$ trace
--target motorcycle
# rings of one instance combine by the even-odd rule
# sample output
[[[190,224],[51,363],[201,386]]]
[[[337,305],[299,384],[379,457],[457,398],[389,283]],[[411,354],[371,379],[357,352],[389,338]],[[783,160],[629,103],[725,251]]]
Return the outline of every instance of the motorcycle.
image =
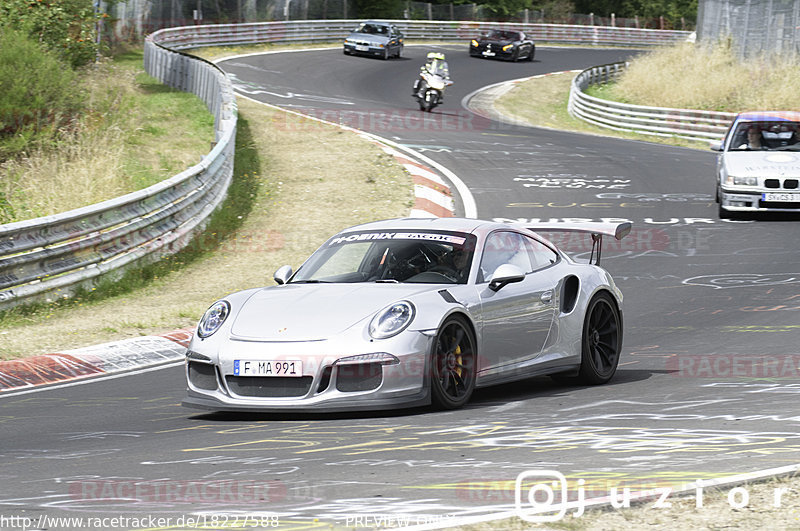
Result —
[[[421,79],[417,80],[413,96],[417,101],[421,111],[429,112],[435,107],[443,101],[443,94],[446,86],[450,86],[453,82],[442,77],[442,76],[425,71],[420,72]]]

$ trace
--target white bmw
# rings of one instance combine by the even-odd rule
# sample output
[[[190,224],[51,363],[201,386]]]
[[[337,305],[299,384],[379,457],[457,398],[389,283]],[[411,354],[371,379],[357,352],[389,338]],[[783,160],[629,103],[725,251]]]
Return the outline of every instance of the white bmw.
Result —
[[[712,150],[718,151],[716,197],[721,218],[729,217],[733,212],[754,212],[769,211],[800,212],[800,112],[751,112],[738,114],[722,141],[711,145]]]

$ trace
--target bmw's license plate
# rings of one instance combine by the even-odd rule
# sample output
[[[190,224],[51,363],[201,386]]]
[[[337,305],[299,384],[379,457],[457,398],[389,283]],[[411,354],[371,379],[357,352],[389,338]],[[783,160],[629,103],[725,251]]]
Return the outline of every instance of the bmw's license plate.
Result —
[[[303,375],[302,368],[302,360],[290,359],[288,360],[271,360],[267,361],[255,360],[234,360],[234,376],[272,376],[299,377]]]
[[[800,202],[800,193],[762,193],[762,201],[771,202]]]
[[[494,52],[487,50],[483,52],[482,51],[482,55],[487,56],[494,56],[496,55]]]
[[[359,51],[364,52],[369,51],[369,47],[365,45],[356,45],[355,47],[356,51]]]

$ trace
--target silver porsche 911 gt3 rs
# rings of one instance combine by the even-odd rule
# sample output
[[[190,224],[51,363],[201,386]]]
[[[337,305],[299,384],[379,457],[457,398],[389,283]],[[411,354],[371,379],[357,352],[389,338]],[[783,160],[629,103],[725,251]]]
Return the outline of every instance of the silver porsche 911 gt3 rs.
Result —
[[[603,235],[623,238],[631,229],[630,224],[542,224],[523,227],[469,219],[443,218],[439,219],[399,219],[369,223],[344,230],[324,243],[294,274],[288,265],[275,272],[276,286],[240,291],[214,303],[202,318],[186,354],[187,396],[183,405],[214,410],[302,411],[361,410],[426,405],[455,409],[466,403],[475,388],[546,374],[575,377],[588,384],[606,383],[616,372],[622,341],[622,296],[608,272],[598,266]],[[590,233],[593,244],[591,263],[577,263],[532,230]]]

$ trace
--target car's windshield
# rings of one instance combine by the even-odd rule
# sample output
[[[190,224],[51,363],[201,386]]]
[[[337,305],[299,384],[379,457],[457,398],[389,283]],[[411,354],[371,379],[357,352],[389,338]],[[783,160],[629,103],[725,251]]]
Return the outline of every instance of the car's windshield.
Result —
[[[488,34],[488,39],[505,40],[509,40],[513,41],[515,40],[519,40],[519,35],[517,32],[502,30],[491,30]]]
[[[783,120],[777,121],[742,122],[738,124],[732,136],[728,151],[800,151],[800,122],[787,121]]]
[[[386,35],[389,33],[389,27],[380,25],[366,23],[362,23],[354,32],[360,33]]]
[[[290,282],[334,282],[339,283],[382,282],[393,283],[397,282],[420,283],[462,284],[467,282],[474,249],[475,236],[469,234],[449,232],[405,231],[385,232],[368,231],[336,236],[319,248],[297,272]]]

